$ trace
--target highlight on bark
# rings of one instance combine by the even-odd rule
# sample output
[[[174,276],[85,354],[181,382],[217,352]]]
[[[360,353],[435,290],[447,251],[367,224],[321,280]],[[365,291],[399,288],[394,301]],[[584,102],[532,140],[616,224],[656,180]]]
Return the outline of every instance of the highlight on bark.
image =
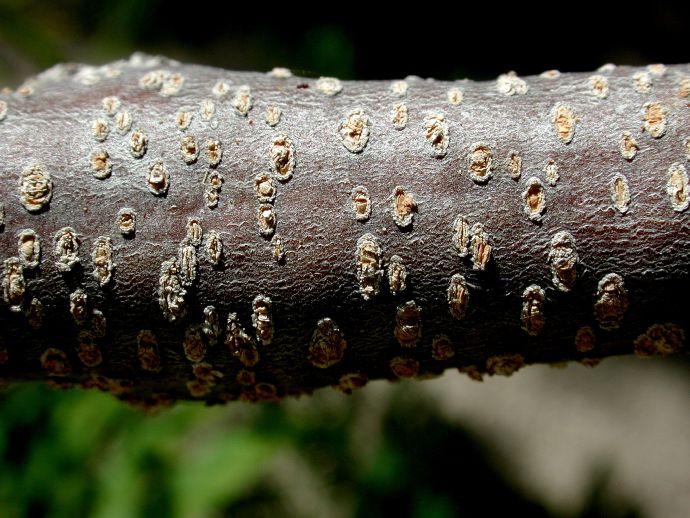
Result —
[[[236,400],[271,401],[331,386],[348,394],[373,379],[430,378],[452,368],[479,381],[483,375],[510,375],[527,364],[574,361],[591,366],[610,355],[662,356],[687,352],[688,315],[682,303],[690,289],[688,158],[690,154],[690,65],[640,68],[607,66],[592,74],[548,72],[524,78],[511,71],[490,82],[444,82],[411,77],[393,82],[294,77],[286,68],[264,73],[231,72],[138,54],[107,66],[59,65],[0,95],[0,347],[5,353],[0,375],[4,383],[43,380],[58,388],[96,387],[147,410],[185,398],[215,404]]]

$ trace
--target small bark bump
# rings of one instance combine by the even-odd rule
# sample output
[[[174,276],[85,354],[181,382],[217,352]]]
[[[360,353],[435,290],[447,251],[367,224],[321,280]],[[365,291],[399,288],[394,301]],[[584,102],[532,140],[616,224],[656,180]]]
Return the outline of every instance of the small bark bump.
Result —
[[[105,337],[107,328],[107,322],[105,316],[102,311],[97,309],[93,309],[91,313],[91,333],[95,339],[101,339]]]
[[[455,354],[451,340],[447,335],[439,335],[433,338],[431,346],[432,350],[432,359],[439,361],[445,361],[451,359]]]
[[[271,309],[272,303],[269,297],[262,295],[257,295],[252,302],[252,324],[256,332],[256,338],[263,345],[271,345],[274,333],[274,327]]]
[[[25,209],[30,212],[38,212],[48,207],[53,191],[53,185],[50,173],[44,169],[42,165],[34,165],[25,168],[21,173],[20,182],[20,200]]]
[[[655,64],[650,64],[646,67],[649,73],[657,77],[661,77],[665,75],[666,71],[666,67],[664,64],[660,63],[653,63]]]
[[[551,80],[556,79],[560,77],[561,73],[559,70],[554,69],[550,69],[545,71],[541,73],[539,77]]]
[[[276,105],[269,105],[266,109],[265,117],[265,121],[270,127],[274,127],[280,122],[282,115],[282,111],[280,107]]]
[[[663,357],[681,352],[685,345],[685,339],[686,335],[684,329],[679,325],[672,323],[667,323],[663,324],[654,324],[634,340],[634,346],[635,353],[639,358],[659,357]]]
[[[332,77],[320,77],[316,82],[316,90],[322,94],[329,96],[334,96],[341,92],[343,88],[341,83],[338,78]]]
[[[112,171],[112,164],[108,152],[104,149],[99,149],[92,152],[90,158],[90,162],[93,175],[96,178],[102,180],[109,178]]]
[[[159,305],[165,318],[170,322],[174,322],[180,320],[186,316],[187,310],[187,303],[185,297],[187,293],[183,286],[177,258],[174,257],[161,264],[159,283]]]
[[[274,233],[277,225],[277,218],[275,209],[273,205],[268,203],[261,203],[257,210],[257,221],[260,235],[270,238]]]
[[[129,237],[134,235],[136,231],[136,213],[134,209],[128,208],[123,208],[118,211],[117,220],[117,225],[120,231],[123,236]]]
[[[672,207],[674,211],[681,212],[685,211],[688,207],[690,202],[690,188],[688,176],[685,166],[679,163],[674,163],[668,169],[667,192]]]
[[[337,130],[343,145],[347,150],[353,153],[361,153],[365,148],[369,140],[371,123],[369,117],[360,109],[355,109],[348,114],[339,124]]]
[[[666,133],[667,125],[668,110],[658,101],[646,103],[643,108],[643,124],[642,129],[652,137],[657,139],[662,137]]]
[[[180,150],[182,157],[184,161],[187,165],[191,165],[197,161],[199,154],[199,148],[197,144],[196,138],[192,135],[186,135],[181,139],[180,144]]]
[[[342,392],[349,395],[355,390],[362,388],[368,383],[369,379],[365,373],[357,372],[345,374],[339,378],[337,385],[333,385],[333,387]]]
[[[469,224],[468,220],[462,215],[458,215],[453,222],[453,233],[452,240],[457,250],[459,256],[465,258],[469,253],[469,244],[471,236]]]
[[[621,214],[625,214],[629,208],[631,199],[628,182],[625,176],[617,173],[611,181],[610,186],[611,198],[614,208]]]
[[[68,376],[73,372],[67,355],[63,350],[55,348],[48,348],[40,355],[40,364],[44,371],[50,376],[63,377]]]
[[[269,163],[272,171],[276,176],[278,180],[284,182],[289,180],[292,176],[295,166],[295,152],[294,145],[288,137],[284,136],[278,136],[273,139],[269,151]]]
[[[32,329],[37,330],[41,329],[43,322],[44,313],[43,304],[40,300],[34,297],[30,302],[28,307],[25,311],[27,322]]]
[[[186,329],[183,341],[183,351],[187,359],[192,362],[199,362],[203,360],[206,354],[206,346],[202,337],[202,332],[199,325],[191,325]]]
[[[24,229],[18,233],[18,257],[24,269],[33,269],[39,266],[41,255],[41,245],[39,235],[32,229]]]
[[[544,310],[545,294],[544,290],[536,284],[527,287],[522,294],[523,305],[522,303],[521,319],[522,329],[526,331],[530,336],[537,336],[543,329],[545,322]]]
[[[516,72],[511,71],[498,77],[496,87],[499,92],[507,96],[522,95],[526,94],[529,89],[529,87],[525,81],[517,76]]]
[[[408,277],[407,269],[401,257],[397,255],[393,255],[388,262],[387,273],[390,293],[395,296],[398,295],[407,288],[407,275]]]
[[[173,96],[179,93],[185,83],[185,79],[183,75],[179,73],[172,73],[164,79],[160,90],[160,94],[165,97]]]
[[[329,318],[324,318],[318,321],[310,343],[308,359],[313,366],[322,369],[328,368],[338,363],[342,360],[347,344],[341,331],[335,322]]]
[[[187,221],[186,231],[186,235],[187,239],[191,245],[197,248],[201,245],[203,236],[203,229],[201,219],[197,217],[189,217]]]
[[[463,319],[468,309],[469,299],[469,291],[466,282],[465,277],[460,274],[455,274],[451,277],[447,291],[447,301],[451,315],[457,320]]]
[[[170,179],[168,170],[162,161],[156,161],[150,165],[147,181],[147,186],[150,192],[156,196],[166,196],[169,186],[169,181]]]
[[[83,330],[79,332],[77,340],[77,355],[81,363],[86,367],[93,368],[101,364],[103,360],[102,352],[96,343],[93,334],[89,331]]]
[[[121,101],[117,97],[113,96],[107,96],[102,99],[101,103],[103,110],[107,116],[111,117],[115,116],[121,105]]]
[[[394,221],[399,228],[403,229],[411,227],[414,218],[414,214],[417,210],[417,206],[414,195],[402,186],[396,186],[393,192],[392,199],[392,213]]]
[[[69,306],[70,312],[74,320],[77,325],[83,325],[86,321],[88,314],[88,296],[80,287],[70,294],[69,299]]]
[[[206,204],[208,208],[215,209],[218,205],[220,193],[224,182],[224,176],[216,170],[209,170],[206,175],[204,180],[205,188],[205,194]]]
[[[4,261],[3,282],[3,297],[11,312],[18,313],[22,311],[23,302],[26,285],[23,273],[23,268],[20,259],[16,257],[10,257]]]
[[[251,94],[251,88],[247,85],[242,85],[236,89],[234,97],[232,98],[231,103],[234,108],[237,115],[244,117],[246,117],[253,106],[253,98]]]
[[[202,121],[209,122],[213,118],[216,112],[216,106],[213,100],[209,99],[203,99],[199,105],[199,115]],[[177,123],[178,127],[183,130],[187,128],[193,119],[193,114],[183,111],[178,112]]]
[[[206,240],[206,249],[208,261],[214,266],[220,265],[223,253],[223,242],[219,233],[212,229],[208,234]]]
[[[619,329],[629,305],[627,291],[625,287],[623,278],[619,275],[615,273],[607,274],[599,281],[596,296],[596,300],[594,306],[594,313],[601,329],[606,330]]]
[[[133,122],[133,118],[130,112],[125,110],[125,111],[118,112],[115,116],[115,127],[118,133],[123,136],[127,134],[130,130],[132,126]]]
[[[254,186],[256,195],[260,203],[273,203],[275,199],[277,190],[272,178],[268,173],[261,173],[254,178]]]
[[[568,292],[573,289],[577,279],[577,267],[579,260],[575,240],[571,233],[564,231],[558,231],[551,240],[548,261],[552,274],[552,282],[557,289],[564,292]]]
[[[285,245],[283,239],[279,234],[275,234],[271,240],[271,248],[273,257],[277,263],[281,264],[285,262]]]
[[[182,109],[177,112],[175,116],[175,125],[182,131],[186,130],[190,125],[193,119],[194,114],[188,111]],[[200,109],[203,110],[203,100],[202,105]]]
[[[596,97],[600,99],[604,99],[608,97],[609,91],[609,84],[608,80],[605,76],[599,75],[593,75],[588,78],[588,85],[590,93]]]
[[[636,92],[643,94],[650,93],[652,89],[653,83],[652,79],[649,73],[641,71],[642,72],[636,72],[632,77],[633,87]]]
[[[522,159],[520,155],[517,151],[510,151],[507,161],[507,167],[510,177],[514,180],[518,181],[521,177],[522,165]]]
[[[576,117],[575,113],[571,107],[559,102],[552,111],[552,119],[557,136],[564,144],[570,144],[574,136],[576,125]]]
[[[593,330],[590,326],[582,326],[577,330],[574,341],[575,345],[575,349],[579,352],[583,353],[588,352],[594,349],[596,345],[596,337]]]
[[[222,159],[223,155],[223,148],[221,143],[218,139],[214,138],[209,138],[206,143],[206,149],[208,161],[210,167],[217,167],[220,163]]]
[[[400,130],[404,129],[407,125],[408,119],[408,109],[406,104],[402,103],[398,103],[394,105],[392,112],[391,120],[395,129]]]
[[[687,98],[690,97],[690,78],[685,78],[680,81],[680,84],[678,88],[678,93],[679,97],[683,98]]]
[[[547,181],[550,186],[555,186],[558,181],[560,177],[558,170],[558,166],[553,159],[550,159],[544,169],[544,174]]]
[[[368,220],[371,214],[371,202],[368,190],[362,185],[354,187],[351,193],[351,204],[353,212],[357,221],[361,221],[363,222]]]
[[[382,261],[382,251],[375,236],[369,232],[360,237],[357,243],[356,256],[356,275],[359,285],[359,290],[364,300],[368,300],[379,293],[380,289],[380,284],[383,276]]]
[[[450,104],[454,106],[457,106],[461,104],[463,100],[463,91],[458,88],[450,88],[446,94],[447,99]]]
[[[407,82],[403,80],[398,80],[392,82],[389,89],[392,94],[398,97],[403,97],[408,93],[409,86]]]
[[[391,370],[394,375],[399,378],[412,378],[418,375],[420,367],[420,365],[418,361],[412,358],[397,356],[392,359],[389,364]]]
[[[113,248],[111,238],[104,236],[100,236],[94,241],[94,245],[92,253],[92,259],[94,266],[92,273],[93,277],[99,284],[102,287],[109,283],[112,277],[114,266],[112,257],[113,253]]]
[[[490,243],[490,237],[481,223],[475,223],[471,230],[472,235],[470,243],[471,254],[471,258],[474,270],[483,271],[485,270],[491,258],[492,245]]]
[[[141,330],[137,337],[137,355],[141,369],[150,372],[159,372],[161,369],[161,360],[159,352],[158,343],[156,338],[152,331],[148,330]]]
[[[537,222],[541,221],[545,208],[545,188],[541,181],[536,177],[530,177],[526,183],[526,187],[522,194],[524,202],[524,211],[530,220]]]
[[[486,183],[492,177],[493,167],[493,153],[489,146],[483,143],[478,143],[471,146],[471,150],[467,157],[469,174],[471,179],[476,183],[481,184]]]
[[[217,310],[214,306],[210,305],[204,308],[203,313],[203,320],[201,329],[204,335],[211,346],[215,346],[220,336],[220,318]]]
[[[409,348],[416,347],[422,335],[422,324],[421,315],[422,311],[415,301],[411,300],[397,307],[396,313],[394,335],[402,347]]]
[[[188,288],[192,286],[196,280],[197,274],[197,260],[196,249],[186,238],[181,244],[178,253],[178,261],[180,273],[180,278],[182,285]]]
[[[214,85],[211,90],[214,95],[218,97],[223,97],[227,95],[231,90],[230,83],[224,80],[218,80]]]
[[[130,151],[133,157],[138,159],[143,157],[147,151],[148,143],[148,139],[141,129],[136,129],[132,134],[130,138]]]
[[[54,251],[56,258],[56,266],[59,271],[63,273],[68,273],[73,270],[76,266],[80,264],[80,260],[78,256],[81,241],[76,231],[71,227],[64,227],[57,232],[54,239],[55,243]]]
[[[236,313],[229,313],[226,326],[226,345],[232,354],[246,367],[254,367],[260,360],[260,354],[252,338],[245,332],[240,323]]]
[[[432,156],[438,158],[443,158],[447,153],[449,142],[449,129],[448,124],[443,116],[439,114],[432,114],[425,117],[424,122],[424,136],[426,141],[430,147]]]
[[[491,375],[510,376],[518,370],[525,366],[525,361],[523,356],[519,354],[507,354],[509,355],[495,356],[488,358],[486,364],[486,370]]]
[[[93,121],[91,126],[92,134],[93,138],[99,142],[104,142],[107,138],[109,134],[110,130],[108,121],[102,118],[98,118]]]
[[[639,146],[637,142],[630,132],[625,131],[621,135],[619,146],[619,150],[621,154],[625,160],[632,161],[637,154],[639,150]]]

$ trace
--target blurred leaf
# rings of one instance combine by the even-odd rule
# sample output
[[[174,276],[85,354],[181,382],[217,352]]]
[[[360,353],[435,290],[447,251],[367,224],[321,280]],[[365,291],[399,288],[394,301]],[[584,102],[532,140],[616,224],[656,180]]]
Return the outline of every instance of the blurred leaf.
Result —
[[[199,444],[188,444],[187,450],[179,452],[178,463],[171,480],[172,493],[176,502],[175,511],[177,516],[202,516],[223,507],[242,496],[243,492],[253,485],[261,475],[266,463],[281,445],[281,442],[272,441],[248,430],[239,433],[223,434],[210,441]]]

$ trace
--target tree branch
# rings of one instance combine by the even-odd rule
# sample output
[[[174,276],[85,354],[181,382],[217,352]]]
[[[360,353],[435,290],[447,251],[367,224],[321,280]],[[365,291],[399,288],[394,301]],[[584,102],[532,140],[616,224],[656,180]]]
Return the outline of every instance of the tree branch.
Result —
[[[589,364],[613,354],[665,355],[682,351],[690,285],[688,189],[690,66],[604,67],[594,74],[560,74],[553,71],[525,79],[509,73],[491,82],[440,82],[412,77],[397,82],[298,78],[281,69],[268,74],[231,72],[135,54],[130,60],[99,67],[59,65],[0,97],[0,198],[5,212],[0,248],[4,261],[0,375],[7,381],[49,379],[58,386],[79,385],[107,390],[130,402],[149,406],[192,397],[214,403],[240,398],[254,400],[301,394],[330,384],[349,392],[369,379],[432,376],[454,367],[480,380],[483,373],[508,375],[527,363],[577,360]]]

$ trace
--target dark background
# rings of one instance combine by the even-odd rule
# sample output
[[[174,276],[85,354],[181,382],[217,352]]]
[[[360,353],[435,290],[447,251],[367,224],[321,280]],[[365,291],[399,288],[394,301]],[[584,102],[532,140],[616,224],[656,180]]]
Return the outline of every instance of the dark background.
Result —
[[[269,70],[275,66],[284,66],[306,75],[332,75],[347,79],[388,79],[415,75],[445,79],[488,79],[512,69],[525,76],[553,68],[563,71],[590,71],[609,61],[618,64],[678,63],[688,61],[688,4],[680,1],[674,6],[658,2],[548,2],[537,8],[524,1],[506,7],[494,2],[412,2],[410,6],[377,6],[372,2],[325,2],[308,9],[300,2],[288,1],[273,5],[261,2],[190,2],[181,7],[165,0],[59,0],[50,2],[33,0],[3,0],[0,4],[0,77],[15,84],[26,76],[60,61],[102,62],[126,56],[136,50],[163,54],[182,60],[242,70]]]
[[[0,394],[0,517],[150,517],[291,516],[302,517],[393,516],[438,517],[494,515],[576,517],[690,516],[690,379],[687,361],[673,359],[642,362],[634,358],[609,359],[594,370],[575,364],[562,371],[536,365],[507,378],[491,378],[480,385],[453,371],[434,381],[397,383],[376,382],[348,398],[327,388],[308,398],[258,406],[239,402],[220,409],[184,403],[153,417],[134,410],[102,393],[79,391],[52,391],[42,385],[15,386]],[[16,86],[26,77],[59,62],[72,61],[101,64],[139,50],[191,62],[235,69],[267,70],[280,65],[307,76],[333,75],[345,79],[392,79],[415,75],[449,79],[491,79],[511,69],[524,76],[555,68],[564,72],[593,70],[606,62],[634,64],[690,62],[688,9],[656,2],[552,2],[535,9],[520,1],[507,8],[491,2],[457,3],[421,2],[407,7],[359,2],[325,2],[308,9],[300,3],[227,2],[221,5],[193,1],[179,8],[164,0],[62,0],[56,1],[0,0],[0,85]]]

